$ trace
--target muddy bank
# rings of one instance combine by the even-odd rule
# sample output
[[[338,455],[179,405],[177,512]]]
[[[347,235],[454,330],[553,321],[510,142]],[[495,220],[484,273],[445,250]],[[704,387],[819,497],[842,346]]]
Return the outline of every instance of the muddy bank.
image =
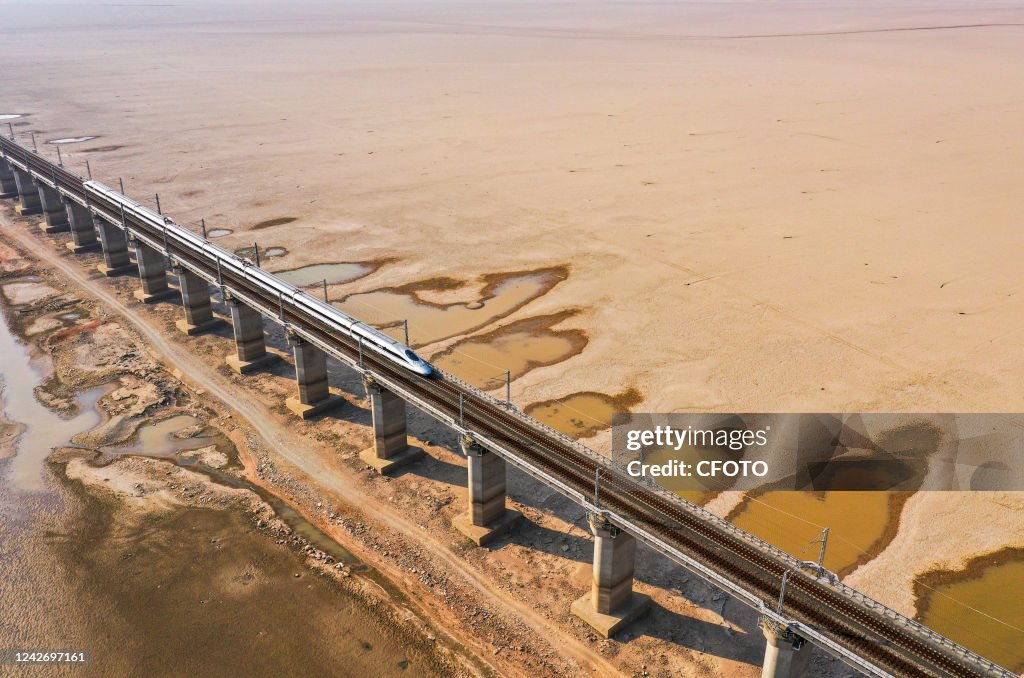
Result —
[[[339,563],[314,547],[248,491],[225,489],[198,474],[153,460],[126,457],[103,467],[75,457],[66,462],[66,472],[82,505],[68,532],[74,537],[54,544],[53,551],[67,571],[77,571],[75,596],[90,600],[106,614],[88,614],[88,638],[116,636],[117,643],[95,649],[93,667],[105,674],[139,672],[149,675],[238,675],[333,674],[340,666],[363,675],[444,674],[459,669],[441,657],[425,633],[414,637],[402,632],[405,623],[371,580],[352,576],[353,564]]]
[[[329,286],[347,283],[372,274],[387,262],[385,260],[367,262],[342,262],[315,264],[287,270],[275,271],[275,274],[283,280],[298,287],[318,286],[324,283]]]
[[[818,544],[814,543],[826,525],[832,529],[824,566],[843,577],[877,557],[896,538],[904,505],[913,494],[908,492],[802,492],[773,491],[764,493],[748,493],[727,518],[742,528],[800,558],[816,560]]]
[[[554,329],[560,324],[576,315],[575,311],[570,310],[547,316],[535,317],[513,322],[485,333],[458,340],[448,348],[432,356],[430,362],[480,388],[490,390],[505,386],[507,372],[510,379],[515,380],[534,369],[560,363],[580,353],[588,343],[587,335],[579,329]]]
[[[350,565],[334,569],[322,561],[310,568],[311,551],[264,505],[242,492],[231,493],[163,462],[126,458],[107,467],[91,468],[79,458],[66,462],[74,481],[59,483],[59,506],[19,526],[4,525],[4,533],[19,543],[6,544],[0,568],[8,571],[0,584],[5,603],[0,635],[26,647],[51,647],[56,643],[89,650],[92,663],[76,670],[76,675],[259,675],[263,676],[333,674],[341,665],[363,675],[446,675],[457,667],[437,658],[436,646],[424,636],[418,640],[401,632],[406,623],[367,580],[352,576]],[[49,533],[48,539],[23,538],[43,531]],[[53,464],[58,475],[63,463]]]
[[[0,423],[0,450],[16,453],[0,461],[0,595],[5,601],[0,617],[0,645],[53,649],[58,645],[89,650],[93,661],[78,671],[83,675],[142,673],[149,675],[300,675],[337,673],[339,667],[363,675],[461,675],[480,672],[463,650],[445,647],[432,628],[385,578],[357,560],[281,500],[249,482],[232,436],[210,422],[231,422],[212,401],[199,397],[158,364],[126,326],[64,288],[63,280],[49,277],[20,282],[18,305],[4,305],[3,336],[16,343],[4,350],[5,420]],[[11,328],[24,334],[33,329],[30,343],[17,343]],[[0,262],[14,261],[10,248],[0,245]],[[81,389],[92,389],[96,396],[81,399]]]
[[[915,583],[918,613],[917,620],[950,637],[958,638],[984,656],[1013,671],[1024,672],[1024,653],[1021,649],[1021,637],[1024,632],[1024,588],[1020,585],[1024,578],[1024,548],[1008,548],[970,560],[963,570],[933,570],[919,577]]]
[[[611,428],[615,414],[629,412],[643,401],[643,396],[635,389],[631,388],[614,395],[590,391],[573,393],[561,398],[532,403],[525,409],[526,413],[577,439],[590,437],[601,431]]]
[[[416,347],[424,346],[455,337],[468,335],[510,315],[549,292],[570,274],[567,265],[533,270],[482,275],[477,281],[460,280],[448,277],[433,278],[346,296],[335,304],[341,308],[376,326],[397,327],[408,321],[410,341]]]

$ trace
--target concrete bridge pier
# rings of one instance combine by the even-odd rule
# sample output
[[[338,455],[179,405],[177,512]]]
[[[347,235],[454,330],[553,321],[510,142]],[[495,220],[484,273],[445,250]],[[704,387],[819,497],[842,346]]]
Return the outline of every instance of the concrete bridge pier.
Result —
[[[16,167],[11,167],[15,181],[16,189],[20,203],[15,210],[18,215],[23,216],[41,213],[41,204],[39,192],[34,181],[29,174]]]
[[[609,638],[619,629],[643,614],[649,607],[651,600],[649,596],[632,591],[635,561],[636,539],[612,524],[602,514],[592,513],[587,517],[595,539],[592,587],[590,591],[571,605],[572,612],[589,624],[604,638]]]
[[[759,624],[766,638],[766,649],[762,671],[762,678],[800,678],[808,675],[808,671],[811,654],[811,646],[789,628],[771,619],[762,619]]]
[[[228,298],[227,303],[230,311],[236,349],[236,354],[229,354],[226,358],[226,363],[234,370],[240,374],[248,374],[272,362],[279,357],[275,354],[266,352],[266,348],[263,324],[263,319],[260,313],[234,298]]]
[[[124,231],[118,227],[97,216],[93,216],[100,241],[105,262],[96,268],[107,277],[129,272],[133,267],[129,254],[127,237]]]
[[[219,325],[221,321],[213,315],[209,286],[206,280],[181,266],[173,268],[179,282],[179,289],[181,294],[185,317],[175,322],[178,330],[188,335],[196,335],[213,329]]]
[[[327,370],[326,353],[298,335],[289,334],[289,342],[293,349],[297,386],[297,397],[286,398],[286,407],[302,419],[308,419],[344,402],[340,396],[330,393]]]
[[[364,375],[364,383],[371,405],[374,439],[373,446],[362,452],[360,458],[382,475],[387,474],[422,457],[424,453],[422,449],[408,446],[407,430],[406,404],[400,397],[383,387],[369,375]]]
[[[45,219],[40,225],[43,232],[48,234],[62,232],[69,230],[69,222],[67,212],[61,195],[54,189],[40,182],[38,188],[40,204]]]
[[[79,253],[96,248],[99,244],[93,219],[88,209],[71,200],[66,200],[66,206],[67,216],[71,231],[72,242],[67,244],[68,249],[75,253]]]
[[[152,303],[172,297],[176,293],[168,285],[165,258],[162,252],[138,240],[134,240],[134,246],[139,274],[142,285],[141,289],[135,291],[134,296],[144,303]]]
[[[5,158],[0,158],[0,198],[13,198],[18,196],[18,190],[14,175],[10,165]]]
[[[468,512],[455,518],[452,524],[478,546],[483,546],[518,525],[523,517],[521,512],[506,508],[506,463],[501,457],[477,443],[472,437],[464,435],[460,437],[460,446],[467,457],[469,508]]]

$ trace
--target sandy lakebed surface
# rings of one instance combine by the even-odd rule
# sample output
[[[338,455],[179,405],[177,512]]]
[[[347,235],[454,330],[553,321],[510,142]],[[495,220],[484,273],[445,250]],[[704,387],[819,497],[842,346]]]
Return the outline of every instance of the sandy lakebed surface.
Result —
[[[1024,8],[1003,2],[460,3],[373,2],[302,4],[199,2],[110,4],[88,1],[70,5],[15,1],[0,5],[5,50],[1,111],[23,141],[31,129],[50,158],[59,139],[65,164],[82,172],[88,159],[95,177],[147,202],[157,192],[166,211],[197,230],[202,217],[219,244],[241,251],[258,242],[268,269],[330,280],[329,295],[344,308],[395,330],[408,318],[412,343],[427,355],[488,388],[510,369],[514,401],[608,452],[607,421],[612,411],[1021,411],[1024,365],[1018,272],[1020,187],[1024,178],[1024,81],[1015,76],[1024,57]],[[655,558],[642,562],[638,587],[659,602],[652,618],[616,642],[598,643],[567,614],[568,602],[586,583],[589,542],[578,510],[514,473],[509,488],[535,526],[489,552],[459,547],[446,521],[460,510],[464,469],[448,435],[424,417],[413,417],[413,432],[430,454],[423,468],[389,481],[371,481],[349,454],[365,441],[368,417],[352,374],[331,375],[353,406],[340,420],[289,425],[325,450],[313,463],[271,448],[252,468],[310,477],[305,490],[261,476],[312,503],[332,506],[352,484],[417,520],[377,526],[403,545],[370,549],[391,564],[431,545],[402,534],[405,528],[445,535],[439,566],[471,565],[461,581],[512,626],[497,633],[405,568],[404,582],[465,625],[472,649],[506,671],[647,670],[755,676],[760,642],[751,613],[728,606],[691,577]],[[976,593],[1015,571],[1024,541],[1020,494],[921,494],[908,498],[864,497],[863,519],[853,520],[842,498],[716,497],[710,507],[798,554],[828,524],[849,583],[1018,670],[1024,669],[1024,604]],[[251,408],[268,408],[283,422],[288,368],[245,381]],[[222,336],[174,341],[210,367],[228,350]],[[41,283],[11,281],[11,303],[45,304]],[[531,609],[548,621],[544,633],[568,641],[533,644]],[[137,311],[169,332],[174,308]]]

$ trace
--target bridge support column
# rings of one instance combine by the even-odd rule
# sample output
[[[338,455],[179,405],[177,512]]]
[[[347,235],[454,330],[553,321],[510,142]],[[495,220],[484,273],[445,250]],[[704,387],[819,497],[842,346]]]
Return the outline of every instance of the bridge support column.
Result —
[[[176,293],[168,287],[165,258],[162,252],[135,239],[134,246],[142,288],[134,292],[134,296],[144,303],[152,303],[172,297]]]
[[[303,419],[308,419],[344,402],[340,396],[330,393],[327,370],[326,355],[323,351],[300,336],[290,334],[289,341],[293,349],[297,386],[297,397],[287,398],[285,403],[289,410]]]
[[[5,158],[0,158],[0,198],[13,198],[18,196],[18,190],[14,175],[10,165]]]
[[[483,546],[516,526],[524,518],[520,512],[506,508],[506,463],[501,457],[477,443],[469,435],[460,437],[460,446],[467,457],[469,508],[468,512],[455,518],[453,522],[454,526],[478,546]]]
[[[68,249],[75,253],[80,253],[97,247],[98,243],[96,231],[92,217],[88,209],[69,199],[66,203],[67,215],[72,237],[72,242],[67,244]]]
[[[800,678],[807,675],[811,652],[811,646],[787,627],[783,626],[771,619],[762,619],[759,624],[766,638],[766,649],[762,671],[762,678]]]
[[[407,431],[406,404],[400,397],[383,387],[370,376],[366,374],[364,382],[371,404],[374,439],[373,446],[362,452],[359,457],[381,474],[387,474],[422,457],[424,453],[422,449],[408,446]]]
[[[185,317],[175,322],[178,330],[188,335],[196,335],[213,329],[221,323],[220,319],[213,316],[209,286],[206,280],[192,272],[182,267],[175,267],[174,271],[178,279]]]
[[[39,225],[45,234],[69,231],[69,222],[64,203],[59,193],[54,189],[40,182],[38,188],[41,208],[44,216],[44,221]]]
[[[571,605],[572,612],[589,624],[604,638],[609,638],[618,630],[644,613],[648,609],[651,600],[649,596],[632,592],[636,546],[635,538],[612,524],[602,515],[594,513],[588,516],[590,526],[595,538],[592,587],[590,591]]]
[[[238,300],[232,298],[227,300],[230,312],[236,348],[236,353],[227,355],[226,361],[229,366],[240,374],[248,374],[277,359],[278,355],[266,352],[262,315]]]
[[[28,173],[16,167],[12,167],[12,172],[14,176],[16,188],[20,204],[16,208],[16,213],[22,216],[37,214],[41,211],[41,203],[39,193],[34,181]]]
[[[129,256],[127,236],[123,230],[99,217],[93,217],[98,232],[104,258],[104,262],[96,268],[107,277],[129,272],[133,267]]]

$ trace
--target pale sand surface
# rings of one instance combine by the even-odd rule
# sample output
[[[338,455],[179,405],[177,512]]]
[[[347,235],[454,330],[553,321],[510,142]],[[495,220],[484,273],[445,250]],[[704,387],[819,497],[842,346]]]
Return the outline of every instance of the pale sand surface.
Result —
[[[1024,7],[1007,2],[419,3],[360,3],[302,9],[274,5],[184,2],[169,7],[0,1],[0,31],[4,44],[0,113],[20,113],[41,140],[97,135],[91,142],[62,146],[65,160],[116,187],[119,174],[137,199],[159,192],[166,211],[182,221],[236,229],[218,244],[284,246],[291,252],[267,265],[282,269],[329,261],[398,260],[343,288],[347,294],[444,275],[473,282],[486,274],[569,265],[569,278],[501,322],[581,309],[558,328],[585,330],[587,348],[564,363],[532,370],[513,383],[513,398],[524,404],[584,390],[613,394],[636,386],[648,411],[1019,411],[1024,409],[1024,314],[1020,313],[1021,187],[1024,183],[1024,78]],[[855,576],[863,586],[906,609],[910,590],[894,571],[958,562],[1022,535],[974,528],[958,513],[929,526],[935,499],[920,496],[909,504],[895,549]],[[968,513],[994,527],[1020,513],[975,496]],[[924,540],[940,525],[957,556]],[[251,224],[281,216],[297,221],[248,233]]]
[[[71,167],[90,157],[96,175],[115,185],[119,174],[139,199],[160,191],[164,207],[178,218],[238,228],[275,216],[298,216],[294,223],[259,231],[263,245],[285,244],[293,253],[277,266],[395,256],[401,260],[352,286],[363,290],[443,273],[458,276],[570,263],[570,277],[552,294],[520,312],[523,317],[579,305],[587,311],[573,320],[594,336],[587,350],[568,364],[535,371],[517,386],[529,400],[563,394],[575,386],[605,391],[636,383],[651,409],[1021,409],[1020,374],[1024,370],[1016,255],[1023,241],[1016,200],[1024,174],[1024,140],[1018,131],[1024,83],[1013,75],[1024,51],[1020,26],[744,39],[694,39],[695,35],[838,31],[1024,21],[1024,10],[988,3],[821,9],[819,3],[791,4],[788,13],[755,3],[652,5],[641,11],[618,5],[386,5],[385,9],[247,10],[187,3],[171,7],[63,7],[48,29],[29,28],[48,7],[42,3],[0,4],[5,31],[4,106],[27,117],[42,139],[98,134],[94,142],[64,148]],[[238,231],[220,242],[246,245],[254,238]],[[85,155],[81,149],[122,145],[122,149]],[[94,28],[75,29],[82,13]]]
[[[25,282],[23,283],[10,283],[2,286],[2,292],[10,304],[15,305],[29,304],[43,299],[56,293],[56,290],[47,286],[38,284],[33,282]]]
[[[984,492],[966,493],[922,492],[909,499],[904,511],[902,529],[899,537],[887,550],[852,574],[846,581],[867,594],[884,600],[896,609],[907,614],[914,613],[913,576],[925,570],[937,569],[954,571],[964,568],[973,555],[995,552],[1008,545],[1024,546],[1024,522],[1020,517],[1024,511],[1024,496],[1020,493],[994,493]],[[970,530],[954,529],[958,524],[969,524]],[[972,613],[964,608],[959,614],[969,617]]]

